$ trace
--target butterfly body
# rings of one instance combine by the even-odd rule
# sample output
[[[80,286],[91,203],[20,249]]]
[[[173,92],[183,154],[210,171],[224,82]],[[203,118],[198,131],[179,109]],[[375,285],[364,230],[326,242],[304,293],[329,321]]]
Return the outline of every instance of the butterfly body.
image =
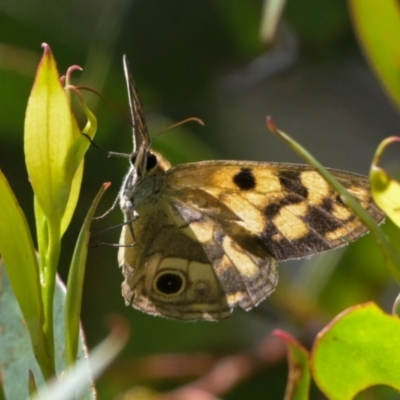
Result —
[[[135,152],[131,155],[131,166],[120,191],[120,203],[125,222],[121,235],[118,259],[125,279],[122,285],[122,292],[127,303],[147,313],[182,320],[221,320],[229,317],[236,306],[249,310],[267,297],[275,288],[278,282],[277,261],[304,257],[326,250],[342,246],[364,234],[368,231],[343,203],[339,197],[316,171],[306,165],[237,161],[206,161],[172,166],[159,154],[152,150],[138,97],[124,58],[134,125]],[[329,170],[344,185],[379,222],[385,217],[371,201],[367,177],[338,170]]]

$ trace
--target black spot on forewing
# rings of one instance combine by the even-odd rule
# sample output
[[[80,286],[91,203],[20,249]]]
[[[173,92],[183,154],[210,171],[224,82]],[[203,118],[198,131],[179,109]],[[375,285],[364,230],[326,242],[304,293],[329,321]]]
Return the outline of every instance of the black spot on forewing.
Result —
[[[233,178],[233,182],[237,185],[240,190],[250,190],[255,188],[256,186],[256,180],[252,171],[250,168],[241,168],[241,169]]]
[[[287,170],[283,170],[278,173],[278,177],[283,189],[296,194],[306,199],[308,195],[308,190],[302,183],[300,178],[301,174],[299,171]]]

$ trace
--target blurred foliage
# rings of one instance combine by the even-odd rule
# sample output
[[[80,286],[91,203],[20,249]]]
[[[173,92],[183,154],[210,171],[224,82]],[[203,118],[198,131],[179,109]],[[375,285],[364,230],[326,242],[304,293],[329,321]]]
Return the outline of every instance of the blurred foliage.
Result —
[[[266,132],[264,121],[267,113],[278,117],[277,122],[302,143],[321,161],[329,166],[367,173],[374,150],[383,138],[399,131],[400,121],[369,72],[353,33],[345,0],[289,0],[275,43],[269,47],[261,43],[259,37],[262,1],[240,2],[203,0],[159,2],[155,0],[117,1],[66,0],[62,2],[17,0],[0,4],[0,164],[33,227],[32,191],[24,168],[22,136],[26,104],[43,42],[51,44],[61,75],[72,62],[85,68],[78,84],[94,87],[128,116],[127,99],[122,70],[122,54],[127,53],[145,108],[150,131],[154,134],[175,122],[191,116],[203,118],[206,128],[190,124],[156,138],[155,145],[176,163],[215,158],[237,158],[282,161],[296,160],[293,155]],[[230,391],[217,394],[226,399],[283,399],[287,378],[286,353],[283,345],[267,337],[275,327],[288,330],[309,348],[317,332],[335,315],[350,306],[372,300],[389,312],[398,290],[384,265],[384,260],[372,237],[368,235],[345,249],[300,262],[281,264],[280,284],[274,294],[258,308],[248,313],[237,310],[230,321],[219,323],[183,323],[151,317],[125,306],[120,293],[121,275],[117,268],[116,249],[104,247],[90,249],[83,297],[82,324],[91,348],[108,333],[103,320],[111,313],[120,314],[131,320],[133,335],[123,354],[98,382],[99,397],[108,399],[137,385],[167,390],[209,376],[222,365],[236,365],[234,355],[244,355],[245,364],[237,363],[239,369],[251,365],[250,373],[238,378]],[[91,148],[88,155],[77,212],[63,239],[60,276],[66,281],[70,256],[86,211],[100,185],[107,181],[114,182],[98,207],[105,211],[113,202],[127,167],[125,159],[109,159],[101,152]],[[88,92],[87,100],[98,117],[97,143],[106,149],[128,153],[132,150],[130,126],[106,104]],[[122,222],[122,216],[116,211],[105,220],[92,224],[94,232]],[[378,389],[368,390],[368,399],[392,399],[394,393]],[[399,244],[398,230],[389,221],[383,229]],[[110,243],[118,243],[119,227],[101,238]],[[321,399],[322,395],[313,386],[310,398]],[[386,161],[399,171],[398,157]]]

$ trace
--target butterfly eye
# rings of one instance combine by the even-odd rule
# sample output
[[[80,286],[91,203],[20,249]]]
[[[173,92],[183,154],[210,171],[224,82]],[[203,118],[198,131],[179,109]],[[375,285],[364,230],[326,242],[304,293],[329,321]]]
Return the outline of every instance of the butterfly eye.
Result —
[[[184,290],[185,282],[185,278],[181,273],[168,271],[169,272],[162,272],[156,277],[155,284],[155,289],[160,293],[166,295],[174,295],[179,293]]]
[[[157,158],[154,154],[150,153],[148,153],[147,158],[146,166],[146,170],[148,171],[154,168],[157,164]]]
[[[154,154],[150,153],[147,154],[146,165],[146,171],[150,171],[152,169],[156,166],[158,162],[157,158]],[[132,165],[135,165],[137,154],[135,151],[131,156],[130,159]]]
[[[130,157],[130,161],[132,165],[134,165],[136,161],[137,154],[135,151]]]

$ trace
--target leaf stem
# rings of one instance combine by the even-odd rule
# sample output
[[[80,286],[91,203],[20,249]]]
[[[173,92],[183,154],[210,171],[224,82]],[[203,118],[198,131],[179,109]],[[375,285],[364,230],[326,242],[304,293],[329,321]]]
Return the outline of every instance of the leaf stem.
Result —
[[[48,221],[48,247],[46,252],[45,263],[43,270],[44,274],[43,291],[44,313],[44,321],[43,330],[45,335],[47,352],[49,357],[52,361],[51,367],[53,370],[53,376],[55,373],[55,360],[54,329],[53,306],[56,278],[56,274],[60,253],[60,225],[59,221]]]

